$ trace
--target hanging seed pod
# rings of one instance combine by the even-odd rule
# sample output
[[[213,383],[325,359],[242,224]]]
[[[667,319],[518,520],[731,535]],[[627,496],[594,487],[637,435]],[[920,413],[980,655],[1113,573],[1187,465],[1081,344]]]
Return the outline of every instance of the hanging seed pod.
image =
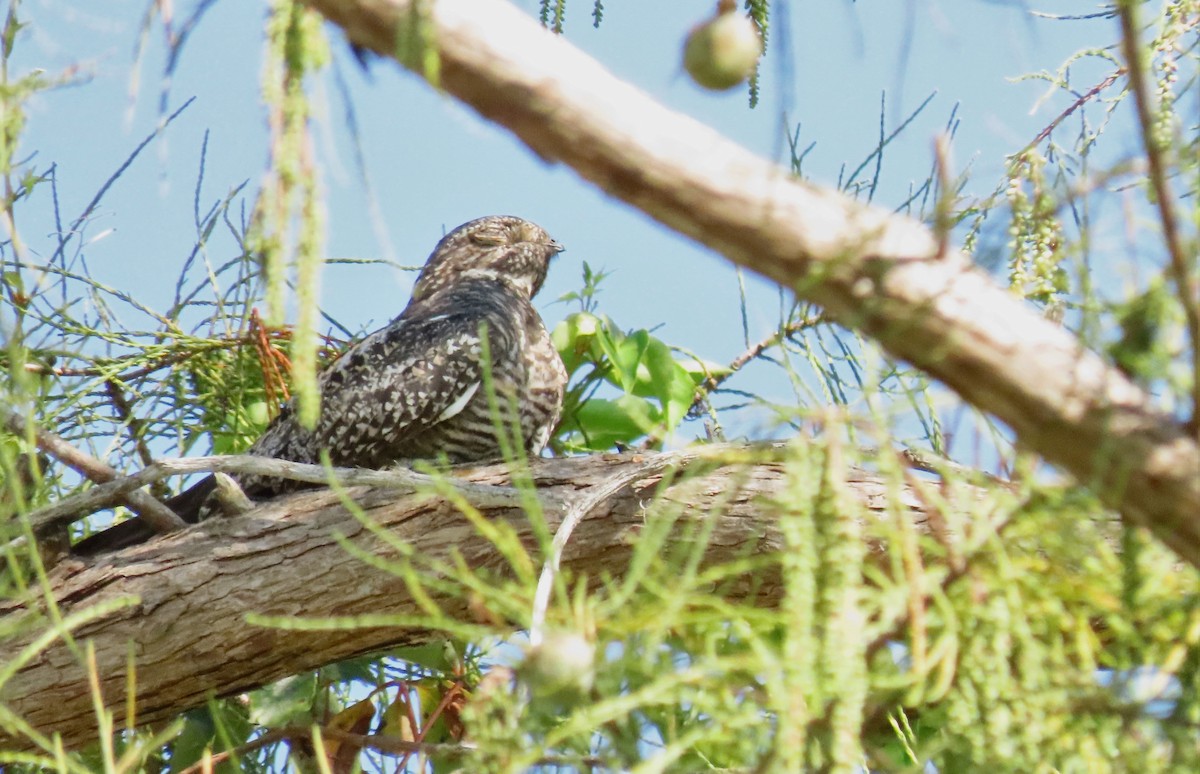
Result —
[[[721,0],[713,17],[693,28],[686,39],[684,49],[684,68],[699,86],[712,90],[727,90],[741,84],[752,74],[763,51],[761,36],[756,24],[747,16],[737,12],[735,3],[731,0]]]
[[[572,702],[578,700],[591,689],[595,675],[595,646],[582,634],[571,631],[551,631],[546,634],[544,640],[536,646],[528,649],[522,662],[517,668],[517,675],[530,689],[535,698]]]

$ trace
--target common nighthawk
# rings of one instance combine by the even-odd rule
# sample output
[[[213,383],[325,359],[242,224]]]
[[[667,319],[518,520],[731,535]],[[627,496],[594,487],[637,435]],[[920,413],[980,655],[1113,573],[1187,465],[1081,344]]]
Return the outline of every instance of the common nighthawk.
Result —
[[[321,415],[314,429],[306,429],[296,420],[294,403],[287,403],[247,453],[307,463],[319,463],[321,450],[327,450],[333,466],[379,468],[405,460],[442,458],[454,463],[491,461],[502,457],[484,378],[490,378],[504,427],[518,427],[526,452],[540,454],[560,416],[567,374],[544,324],[531,302],[545,280],[550,260],[564,249],[540,227],[515,216],[492,216],[471,221],[451,231],[437,245],[417,278],[409,305],[392,322],[353,345],[320,375]],[[81,541],[72,551],[87,556],[139,542],[154,534],[141,520],[133,519]],[[211,475],[167,503],[187,521],[197,522],[211,510],[215,483]],[[234,476],[248,496],[261,500],[304,485],[266,477]]]

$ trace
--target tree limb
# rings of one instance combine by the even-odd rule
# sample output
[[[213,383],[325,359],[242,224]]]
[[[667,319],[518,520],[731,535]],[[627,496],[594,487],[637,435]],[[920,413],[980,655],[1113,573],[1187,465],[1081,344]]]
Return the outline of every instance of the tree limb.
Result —
[[[120,473],[106,463],[73,446],[56,434],[41,428],[33,427],[21,414],[0,406],[4,428],[21,438],[29,433],[38,449],[75,470],[88,479],[99,484],[104,484],[120,478]],[[165,533],[183,528],[186,524],[179,516],[149,494],[135,489],[122,493],[120,501],[146,521],[156,532]]]
[[[829,318],[874,337],[887,351],[938,378],[973,405],[1006,421],[1022,444],[1069,471],[1135,524],[1145,525],[1194,566],[1200,564],[1200,448],[1181,425],[1132,382],[1067,331],[1045,319],[973,267],[961,253],[942,251],[926,225],[798,180],[689,117],[668,110],[503,0],[462,0],[421,4],[406,0],[304,0],[343,29],[355,45],[394,57],[398,42],[427,39],[412,26],[429,23],[440,57],[438,86],[513,133],[547,161],[566,163],[592,184],[745,267],[793,289],[799,297],[822,306]]]
[[[134,474],[118,477],[29,513],[28,518],[33,534],[40,539],[80,519],[123,502],[133,492],[171,476],[199,473],[231,473],[273,477],[317,485],[368,486],[404,490],[408,493],[437,487],[443,479],[404,468],[381,470],[330,467],[252,455],[216,455],[210,456],[159,459]],[[515,505],[521,503],[521,493],[510,487],[484,487],[452,481],[452,486],[471,497],[472,501],[488,506]],[[23,544],[24,537],[12,542],[13,548]]]
[[[449,497],[399,493],[394,489],[356,487],[346,492],[386,534],[363,525],[329,489],[304,492],[265,503],[242,517],[212,520],[88,562],[67,558],[52,570],[50,595],[63,618],[84,610],[110,609],[74,630],[73,641],[92,640],[105,704],[121,719],[125,710],[126,665],[131,652],[136,662],[136,723],[162,723],[211,696],[235,694],[320,665],[388,647],[425,642],[439,634],[419,625],[428,618],[402,578],[351,556],[337,535],[360,554],[399,563],[395,540],[422,566],[447,567],[455,556],[476,570],[503,577],[507,566],[497,549],[452,503],[471,502],[470,489],[449,489]],[[764,498],[777,498],[785,483],[778,449],[712,446],[679,452],[613,455],[533,461],[530,472],[550,530],[555,530],[572,503],[589,503],[561,554],[561,569],[592,579],[624,573],[636,534],[652,518],[718,519],[705,557],[711,562],[775,553],[782,544]],[[60,640],[24,664],[0,688],[0,704],[44,733],[59,733],[68,747],[83,745],[97,733],[82,650]],[[12,666],[25,643],[51,627],[37,589],[27,601],[0,600],[0,630],[24,632],[27,639],[3,643]],[[867,512],[884,516],[895,487],[880,478],[852,469],[846,486]],[[360,626],[309,631],[256,625],[249,614],[287,618],[369,616]],[[535,532],[520,506],[478,507],[486,523],[507,523],[537,559]],[[470,623],[469,600],[426,585],[424,590],[450,619]],[[481,492],[510,483],[504,465],[457,472]],[[768,573],[730,594],[752,594],[756,604],[773,605],[782,591]],[[912,490],[903,491],[904,505],[913,521],[924,522],[924,508]],[[6,748],[29,741],[0,735]],[[629,485],[612,491],[619,480]]]
[[[1147,160],[1150,186],[1154,194],[1151,199],[1157,208],[1169,259],[1170,272],[1187,322],[1192,363],[1192,429],[1200,432],[1200,307],[1197,300],[1197,285],[1194,278],[1195,258],[1187,254],[1181,238],[1165,158],[1168,152],[1162,137],[1162,131],[1157,125],[1157,113],[1151,105],[1150,86],[1147,82],[1146,65],[1137,22],[1137,8],[1131,0],[1123,0],[1116,4],[1122,30],[1122,50],[1125,58],[1129,85],[1135,104]]]

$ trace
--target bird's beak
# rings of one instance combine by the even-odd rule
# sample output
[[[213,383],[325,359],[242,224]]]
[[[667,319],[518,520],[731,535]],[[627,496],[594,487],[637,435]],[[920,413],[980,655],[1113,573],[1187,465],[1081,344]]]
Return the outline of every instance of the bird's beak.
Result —
[[[566,248],[561,244],[554,240],[549,241],[549,245],[553,250],[556,254],[565,251]]]

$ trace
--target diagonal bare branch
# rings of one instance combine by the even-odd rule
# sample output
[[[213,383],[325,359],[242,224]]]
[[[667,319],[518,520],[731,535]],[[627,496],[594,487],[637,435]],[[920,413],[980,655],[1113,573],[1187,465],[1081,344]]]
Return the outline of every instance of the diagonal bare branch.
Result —
[[[22,415],[1,406],[3,427],[17,436],[31,435],[38,449],[75,470],[89,480],[103,484],[120,478],[120,473],[109,465],[73,446],[56,434],[41,428],[33,427]],[[166,506],[145,492],[132,490],[121,493],[121,501],[141,517],[157,532],[164,533],[181,529],[187,524]]]
[[[124,502],[137,490],[169,477],[199,473],[233,473],[273,477],[318,485],[336,483],[343,486],[370,486],[401,490],[406,493],[450,487],[489,507],[516,506],[522,502],[522,495],[513,487],[484,487],[400,468],[385,470],[334,468],[251,455],[230,455],[161,459],[132,474],[111,479],[79,494],[68,497],[28,514],[33,535],[41,537],[91,514]],[[23,539],[17,539],[13,545],[20,545]]]
[[[1121,0],[1117,9],[1122,31],[1122,48],[1126,63],[1129,87],[1133,95],[1145,149],[1153,201],[1157,208],[1169,260],[1170,272],[1187,322],[1192,363],[1192,429],[1200,432],[1200,301],[1197,297],[1197,284],[1193,275],[1195,263],[1185,252],[1168,179],[1167,150],[1155,121],[1137,19],[1137,7],[1131,0]]]

